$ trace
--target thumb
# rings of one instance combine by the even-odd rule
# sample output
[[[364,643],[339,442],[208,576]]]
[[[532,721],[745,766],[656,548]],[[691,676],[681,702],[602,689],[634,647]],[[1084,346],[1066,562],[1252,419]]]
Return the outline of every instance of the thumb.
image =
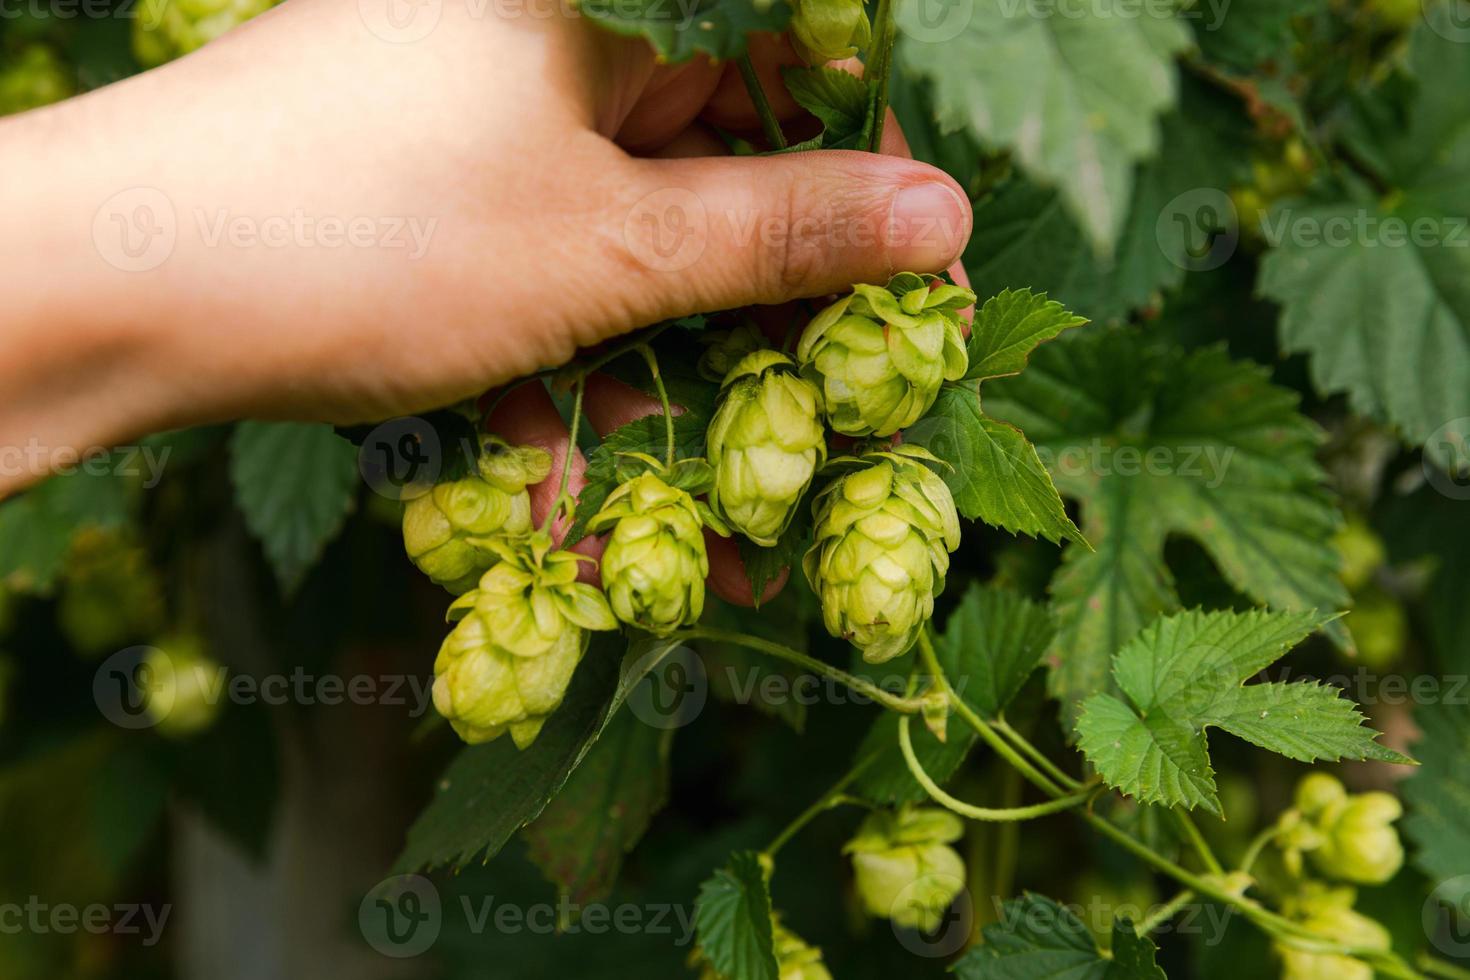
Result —
[[[770,157],[640,160],[636,165],[638,197],[627,213],[622,235],[639,275],[625,277],[623,301],[645,322],[701,311],[780,302],[841,291],[858,282],[882,283],[898,271],[938,272],[959,258],[970,233],[972,208],[956,183],[942,171],[915,161],[852,151],[821,151]]]

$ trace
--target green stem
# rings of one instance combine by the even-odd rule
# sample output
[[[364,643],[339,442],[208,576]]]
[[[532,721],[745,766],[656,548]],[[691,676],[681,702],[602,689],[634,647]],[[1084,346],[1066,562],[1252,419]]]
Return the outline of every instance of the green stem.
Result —
[[[876,83],[877,89],[874,105],[873,125],[869,148],[871,152],[880,152],[888,105],[892,55],[896,33],[892,0],[878,0],[874,39],[870,57],[864,69],[864,77],[870,81]]]
[[[978,807],[955,798],[940,787],[923,768],[913,749],[910,731],[911,716],[905,715],[899,719],[898,738],[900,749],[911,774],[935,801],[956,813],[974,820],[999,823],[1023,821],[1051,815],[1086,803],[1091,796],[1090,792],[1080,793],[1029,806],[998,809]]]
[[[1446,980],[1470,980],[1470,971],[1455,966],[1435,958],[1426,954],[1422,954],[1417,958],[1416,963],[1422,972],[1428,976],[1442,978]]]
[[[1194,900],[1195,894],[1192,890],[1184,889],[1166,904],[1157,909],[1135,926],[1136,935],[1143,936],[1148,934],[1170,919],[1184,907]]]
[[[1224,874],[1224,869],[1205,840],[1194,822],[1185,811],[1175,808],[1171,812],[1184,835],[1201,859],[1207,871],[1215,876]]]
[[[569,515],[575,511],[575,505],[571,500],[568,491],[571,471],[574,458],[578,451],[577,440],[582,413],[585,388],[585,374],[579,374],[574,383],[574,399],[569,428],[569,433],[557,496],[541,527],[542,533],[550,533],[559,514],[566,508]]]
[[[766,856],[771,858],[805,826],[822,813],[853,800],[845,795],[844,790],[879,756],[871,755],[855,765],[825,793],[784,828],[763,852]]]
[[[1058,783],[1072,790],[1078,790],[1084,785],[1081,781],[1069,775],[1011,726],[1001,717],[989,723],[1010,741]]]
[[[1279,834],[1279,829],[1273,825],[1260,832],[1251,842],[1241,859],[1238,870],[1242,873],[1249,874],[1256,861],[1267,845],[1271,843]]]
[[[637,349],[648,366],[662,409],[665,423],[666,439],[665,465],[671,468],[675,460],[675,434],[672,407],[659,368],[657,357],[650,346],[644,344]]]
[[[953,690],[939,663],[927,627],[919,633],[919,649],[925,667],[933,677],[935,683],[947,696],[953,709],[988,745],[1032,783],[1053,797],[1064,795],[1060,787],[1034,767],[970,708]]]
[[[776,118],[749,55],[746,53],[741,55],[737,61],[740,74],[759,118],[764,135],[773,149],[780,150],[788,148],[779,122]]]
[[[697,627],[677,634],[679,638],[686,640],[705,639],[739,645],[773,656],[840,683],[891,710],[904,714],[920,713],[928,702],[926,697],[899,697],[871,683],[824,662],[778,643],[742,633],[706,627]]]

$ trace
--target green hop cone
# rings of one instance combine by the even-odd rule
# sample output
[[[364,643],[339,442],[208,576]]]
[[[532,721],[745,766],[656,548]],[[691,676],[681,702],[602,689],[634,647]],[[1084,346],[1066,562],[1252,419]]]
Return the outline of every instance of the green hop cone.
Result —
[[[274,6],[278,0],[143,0],[133,30],[133,50],[140,64],[148,68],[155,67],[192,52]]]
[[[1403,653],[1409,637],[1409,623],[1403,605],[1389,593],[1375,587],[1369,587],[1354,597],[1353,607],[1346,621],[1361,662],[1371,670],[1380,671],[1391,667]]]
[[[1384,565],[1387,559],[1385,546],[1382,540],[1365,521],[1358,517],[1352,517],[1335,535],[1332,542],[1341,562],[1340,579],[1351,592],[1357,592],[1370,582],[1375,573]]]
[[[502,559],[481,578],[478,588],[458,598],[449,609],[451,618],[463,616],[444,641],[435,661],[432,694],[435,707],[468,744],[488,742],[509,731],[517,747],[524,749],[534,741],[548,717],[561,703],[570,680],[590,641],[588,630],[609,630],[618,627],[605,598],[596,588],[577,581],[579,562],[588,560],[569,552],[554,551],[548,535],[538,533],[514,542],[494,541]]]
[[[802,564],[808,580],[821,601],[825,625],[832,636],[848,639],[862,650],[867,663],[883,663],[908,651],[933,613],[934,598],[942,591],[951,553],[960,543],[959,517],[949,488],[922,460],[935,461],[924,449],[901,446],[838,463],[857,466],[823,489],[814,502],[816,521],[813,543]]]
[[[477,464],[478,474],[441,484],[406,504],[402,525],[406,552],[414,563],[429,578],[457,595],[474,587],[480,576],[500,559],[496,551],[483,545],[484,539],[513,537],[530,533],[532,526],[528,486],[546,479],[552,463],[548,452],[532,447],[513,447],[496,437],[485,437]]]
[[[1302,853],[1307,853],[1318,872],[1333,879],[1364,884],[1382,884],[1394,877],[1404,861],[1404,849],[1393,824],[1403,813],[1401,803],[1391,794],[1380,792],[1349,794],[1338,779],[1324,773],[1310,773],[1297,785],[1295,807],[1281,817],[1279,839],[1289,871],[1300,874]]]
[[[961,379],[969,365],[958,311],[974,304],[975,293],[934,278],[905,273],[895,277],[887,287],[855,285],[852,294],[827,307],[806,326],[796,353],[803,376],[819,387],[831,428],[846,435],[887,437],[919,420],[933,404],[943,382]]]
[[[75,87],[67,69],[52,49],[45,44],[33,43],[25,46],[14,56],[4,53],[5,66],[0,69],[0,116],[21,112],[58,102],[75,94]]]
[[[871,26],[862,0],[794,0],[790,29],[796,50],[808,64],[819,64],[853,57],[859,50],[867,47],[871,39]]]
[[[138,676],[145,710],[159,732],[169,737],[185,737],[208,728],[220,711],[225,669],[206,655],[202,639],[192,635],[180,635],[163,640],[145,656]]]
[[[702,614],[709,563],[702,530],[707,525],[724,535],[728,530],[709,508],[691,495],[709,487],[711,468],[702,460],[684,460],[668,471],[650,457],[630,453],[626,458],[632,469],[644,468],[635,475],[626,475],[587,526],[592,534],[612,529],[601,562],[601,579],[614,613],[621,621],[662,637],[697,621]]]
[[[963,836],[963,824],[957,816],[942,809],[906,806],[896,811],[875,810],[860,826],[855,837],[846,844],[843,852],[852,856],[856,887],[865,909],[872,915],[889,918],[897,925],[932,932],[940,923],[944,912],[964,888],[966,870],[960,855],[949,845]]]
[[[1288,900],[1283,907],[1291,917],[1313,932],[1330,941],[1359,948],[1388,951],[1392,948],[1391,936],[1381,924],[1352,910],[1356,895],[1352,888],[1330,888],[1314,882],[1307,884],[1299,895]],[[1282,980],[1372,980],[1375,972],[1369,965],[1356,958],[1301,949],[1278,939],[1274,946],[1283,963]]]
[[[791,522],[798,505],[827,456],[824,430],[819,420],[820,396],[815,386],[797,375],[794,361],[774,350],[761,350],[744,357],[723,381],[721,402],[708,430],[708,457],[716,476],[709,496],[710,506],[733,528],[763,547],[772,547]]]

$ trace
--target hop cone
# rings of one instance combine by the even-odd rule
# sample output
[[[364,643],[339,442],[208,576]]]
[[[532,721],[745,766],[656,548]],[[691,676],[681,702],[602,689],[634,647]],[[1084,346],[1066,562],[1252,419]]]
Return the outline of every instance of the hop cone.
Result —
[[[74,94],[75,88],[67,70],[51,48],[42,44],[34,43],[26,46],[13,59],[6,57],[7,64],[0,71],[0,116],[40,107],[65,99]]]
[[[1311,881],[1300,893],[1284,902],[1284,910],[1302,925],[1329,941],[1361,948],[1390,951],[1392,943],[1391,936],[1379,923],[1354,911],[1352,907],[1356,894],[1352,888],[1330,888]],[[1356,958],[1307,950],[1279,941],[1274,947],[1282,960],[1282,980],[1372,980],[1375,974],[1371,966]]]
[[[702,527],[713,517],[684,489],[665,481],[663,470],[650,460],[654,468],[626,480],[609,495],[602,508],[587,525],[594,534],[613,529],[601,561],[601,578],[616,618],[660,636],[696,622],[703,610],[708,562]],[[707,472],[708,468],[701,460],[697,465]]]
[[[495,551],[483,545],[483,539],[511,537],[528,533],[532,528],[528,486],[546,479],[552,462],[548,453],[532,447],[512,447],[498,438],[486,437],[477,466],[479,474],[435,486],[430,492],[414,499],[405,506],[402,527],[407,554],[425,575],[457,595],[473,588],[481,575],[499,560]]]
[[[1315,868],[1326,877],[1363,884],[1383,884],[1392,878],[1403,865],[1404,849],[1393,824],[1404,813],[1396,797],[1384,792],[1349,794],[1338,779],[1324,773],[1310,773],[1297,786],[1294,809],[1283,815],[1278,842],[1282,845],[1287,866],[1295,873],[1300,873],[1302,852],[1308,853]]]
[[[861,824],[855,837],[845,845],[844,852],[851,855],[858,894],[869,914],[889,918],[897,925],[931,931],[939,925],[943,913],[964,887],[966,869],[960,856],[949,844],[963,836],[963,824],[956,815],[936,808],[905,807],[897,811],[875,811]]]
[[[946,484],[919,460],[933,458],[917,447],[898,447],[892,451],[872,453],[855,462],[859,467],[839,477],[821,492],[815,502],[816,522],[814,542],[802,561],[808,581],[821,600],[825,624],[831,635],[848,639],[861,649],[867,663],[882,663],[908,651],[933,612],[934,599],[942,590],[951,552],[960,544],[959,517]]]
[[[762,546],[773,547],[792,519],[798,504],[827,457],[824,430],[819,420],[820,396],[814,385],[796,375],[794,361],[777,351],[761,350],[742,359],[724,380],[722,401],[708,429],[708,458],[715,471],[715,484],[709,495],[710,506],[732,527]]]
[[[862,0],[795,0],[790,26],[797,51],[808,64],[820,64],[852,57],[869,44],[871,37],[871,27]]]
[[[196,636],[180,635],[163,641],[145,656],[139,676],[145,710],[160,733],[170,737],[184,737],[205,729],[213,722],[221,707],[222,668],[205,654],[202,640]]]
[[[155,67],[194,51],[275,5],[278,0],[144,0],[139,17],[135,20],[133,34],[133,50],[143,67]]]
[[[961,378],[969,366],[958,311],[974,303],[975,295],[967,289],[906,273],[896,277],[886,288],[867,285],[853,286],[853,294],[829,306],[807,325],[796,352],[804,375],[821,389],[830,426],[845,435],[886,437],[916,422],[931,407],[943,382]]]
[[[549,715],[560,705],[572,676],[589,643],[588,630],[608,630],[618,626],[601,592],[577,580],[579,557],[569,552],[552,551],[550,537],[539,533],[514,544],[496,542],[502,559],[484,575],[477,589],[460,597],[451,607],[451,615],[464,615],[442,644],[434,666],[435,678],[432,691],[435,707],[468,744],[487,742],[509,731],[517,747],[524,749],[535,739]]]

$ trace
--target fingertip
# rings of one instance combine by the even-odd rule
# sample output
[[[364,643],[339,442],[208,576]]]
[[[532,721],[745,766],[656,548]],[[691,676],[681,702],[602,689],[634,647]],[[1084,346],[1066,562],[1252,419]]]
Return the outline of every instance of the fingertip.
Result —
[[[740,555],[737,541],[733,538],[724,538],[706,529],[705,538],[710,568],[707,583],[711,591],[730,604],[745,607],[754,607],[756,603],[748,575]],[[790,571],[789,567],[782,570],[776,578],[766,584],[760,601],[765,602],[775,597],[784,587],[789,578]]]

